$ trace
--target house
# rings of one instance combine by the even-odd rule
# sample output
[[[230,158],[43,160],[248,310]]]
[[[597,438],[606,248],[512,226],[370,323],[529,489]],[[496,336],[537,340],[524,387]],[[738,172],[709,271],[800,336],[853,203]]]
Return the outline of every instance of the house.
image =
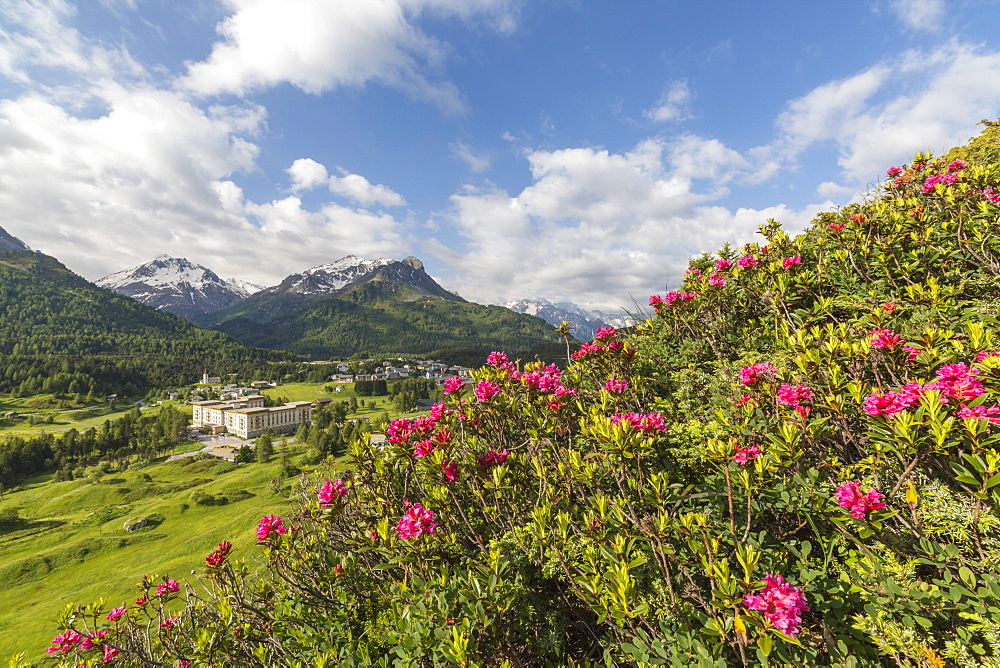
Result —
[[[304,401],[291,402],[275,407],[265,407],[263,395],[253,395],[247,397],[226,402],[220,401],[204,401],[192,403],[193,408],[192,425],[214,433],[228,432],[244,439],[257,437],[267,430],[285,432],[295,431],[302,422],[308,423],[311,421],[312,402]]]

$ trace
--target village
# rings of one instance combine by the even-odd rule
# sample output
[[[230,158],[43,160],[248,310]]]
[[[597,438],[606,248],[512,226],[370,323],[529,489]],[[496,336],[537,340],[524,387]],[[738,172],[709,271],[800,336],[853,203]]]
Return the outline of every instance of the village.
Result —
[[[330,397],[285,402],[279,405],[269,405],[263,390],[278,387],[277,381],[253,381],[244,386],[235,383],[223,384],[222,377],[212,376],[206,368],[185,402],[192,407],[192,419],[189,428],[190,438],[209,444],[205,451],[217,457],[232,460],[237,448],[265,433],[288,434],[296,431],[302,423],[311,424],[314,410],[333,401]],[[471,368],[429,360],[413,361],[397,366],[384,361],[367,360],[363,363],[339,361],[306,363],[315,365],[319,364],[336,367],[337,373],[327,377],[331,384],[325,387],[335,393],[340,393],[360,382],[388,381],[420,378],[434,381],[440,387],[446,379],[455,376],[468,379]],[[171,399],[179,398],[178,392],[172,391],[167,395]],[[380,434],[372,434],[376,441],[385,437]],[[205,399],[208,394],[216,395],[217,399]],[[367,417],[352,419],[368,421]],[[426,410],[426,404],[417,406]]]

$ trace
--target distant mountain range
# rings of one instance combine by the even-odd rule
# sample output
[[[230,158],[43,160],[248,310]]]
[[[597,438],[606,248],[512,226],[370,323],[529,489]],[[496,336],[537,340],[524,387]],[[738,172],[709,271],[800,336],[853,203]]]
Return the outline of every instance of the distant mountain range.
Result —
[[[193,263],[184,258],[174,258],[167,255],[161,255],[153,260],[112,274],[96,281],[97,285],[104,287],[158,309],[173,313],[193,321],[199,317],[224,309],[242,301],[262,288],[247,283],[223,279],[206,267]]]
[[[553,329],[564,320],[571,322],[575,339],[589,339],[598,327],[613,324],[612,319],[568,303],[553,304],[544,300],[519,300],[491,306],[472,303],[440,286],[425,270],[422,262],[414,257],[370,260],[352,255],[287,276],[279,285],[263,289],[234,279],[224,279],[210,269],[185,259],[164,256],[101,278],[96,284],[155,309],[178,315],[196,325],[224,332],[247,346],[301,354],[316,359],[387,354],[421,354],[473,365],[480,363],[487,352],[502,349],[527,359],[537,355],[550,359],[566,352]],[[16,253],[31,252],[21,241],[0,229],[0,250]],[[102,300],[116,307],[124,302]],[[90,318],[106,318],[95,311]],[[137,320],[148,320],[152,316],[143,315]],[[249,351],[239,356],[255,357]]]
[[[556,346],[560,340],[543,320],[499,307],[474,304],[445,289],[426,273],[422,262],[416,258],[367,260],[349,255],[333,263],[321,265],[287,277],[277,286],[261,291],[228,308],[203,317],[196,322],[226,332],[249,345],[285,350],[319,358],[396,353],[421,354],[462,363],[480,364],[488,351],[502,349],[524,355],[542,345]]]
[[[190,383],[203,367],[250,377],[254,372],[269,373],[273,362],[301,360],[290,353],[250,348],[220,332],[200,329],[185,319],[149,307],[132,299],[101,288],[70,271],[54,258],[31,250],[1,230],[4,243],[0,249],[0,361],[6,372],[0,375],[0,392],[24,396],[42,393],[93,395],[102,399],[108,393],[138,394],[152,387],[163,388]]]
[[[544,299],[503,300],[499,305],[518,313],[532,315],[541,318],[554,327],[558,327],[564,321],[569,323],[573,336],[579,340],[588,340],[593,339],[598,328],[611,326],[618,327],[626,327],[634,324],[634,319],[623,314],[619,315],[586,310],[571,302],[553,303]]]

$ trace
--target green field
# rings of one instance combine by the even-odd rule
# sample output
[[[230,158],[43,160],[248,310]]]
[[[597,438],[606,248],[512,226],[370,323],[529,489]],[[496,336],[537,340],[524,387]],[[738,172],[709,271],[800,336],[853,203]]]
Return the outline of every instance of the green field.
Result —
[[[15,526],[0,526],[0,658],[23,651],[29,659],[42,656],[56,630],[53,621],[67,602],[86,603],[103,596],[115,605],[132,601],[138,596],[134,586],[145,573],[170,574],[179,580],[194,581],[190,571],[203,569],[203,558],[221,539],[233,542],[236,558],[258,554],[254,533],[258,517],[269,512],[284,513],[288,506],[284,498],[275,492],[270,481],[280,474],[276,459],[269,464],[236,465],[216,460],[162,462],[135,471],[107,474],[97,485],[88,481],[50,482],[50,476],[37,476],[4,495],[0,509],[16,508],[23,520]],[[165,517],[161,524],[131,533],[124,532],[123,523],[155,513]],[[194,491],[233,498],[225,505],[197,505],[191,498]],[[293,462],[304,448],[290,445]],[[254,496],[238,501],[242,489]]]
[[[113,420],[122,417],[131,410],[132,406],[117,406],[112,410],[105,404],[80,409],[60,410],[40,408],[45,405],[38,397],[11,400],[7,398],[0,400],[0,415],[7,412],[16,412],[22,415],[33,415],[37,418],[51,418],[51,422],[47,422],[31,425],[23,419],[0,418],[0,436],[13,436],[43,433],[59,433],[74,428],[80,431],[93,427],[98,427],[108,420]],[[191,410],[189,406],[177,401],[170,401],[162,405],[172,404],[180,411],[190,415]],[[154,414],[160,410],[161,405],[141,409],[144,415]]]

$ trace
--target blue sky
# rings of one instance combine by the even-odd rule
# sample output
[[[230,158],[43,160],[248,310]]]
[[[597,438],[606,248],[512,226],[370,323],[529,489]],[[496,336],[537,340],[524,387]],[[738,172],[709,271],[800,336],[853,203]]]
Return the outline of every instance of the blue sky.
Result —
[[[270,285],[291,273],[353,253],[368,258],[417,256],[444,285],[475,301],[539,297],[613,311],[676,284],[690,255],[754,239],[757,227],[773,216],[795,232],[818,213],[853,201],[918,150],[940,152],[977,134],[979,120],[1000,118],[1000,2],[989,0],[878,0],[849,2],[584,0],[10,0],[0,4],[0,208],[3,228],[91,280],[168,252],[204,264],[220,274]]]

